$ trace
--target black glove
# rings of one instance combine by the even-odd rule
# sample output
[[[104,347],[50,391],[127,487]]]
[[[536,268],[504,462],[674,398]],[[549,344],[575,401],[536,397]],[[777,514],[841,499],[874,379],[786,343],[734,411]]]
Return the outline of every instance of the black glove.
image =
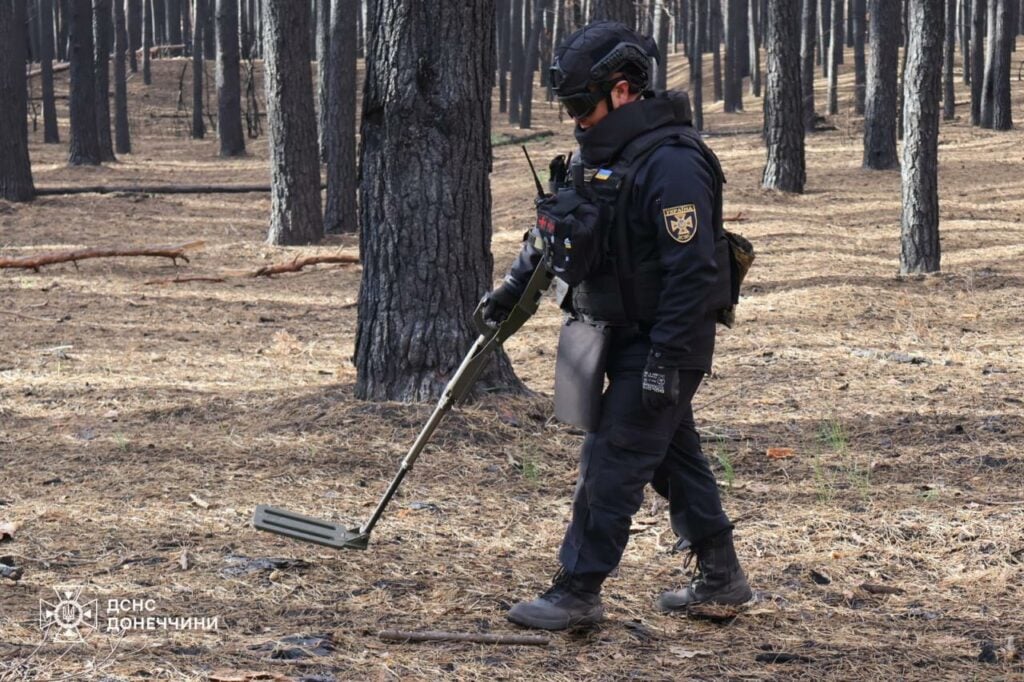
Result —
[[[495,327],[505,320],[515,305],[519,301],[521,294],[507,280],[493,291],[485,295],[483,300],[484,306],[481,312],[485,322],[490,325]]]
[[[677,404],[679,400],[679,386],[680,382],[679,369],[667,361],[659,351],[652,349],[648,357],[642,376],[642,404],[646,410],[658,412]]]

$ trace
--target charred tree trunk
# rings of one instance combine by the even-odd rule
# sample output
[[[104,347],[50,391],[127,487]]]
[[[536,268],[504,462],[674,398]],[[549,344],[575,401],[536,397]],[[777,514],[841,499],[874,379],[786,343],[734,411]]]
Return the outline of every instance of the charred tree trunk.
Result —
[[[532,122],[532,109],[534,73],[534,66],[538,61],[540,36],[543,30],[543,17],[546,4],[544,0],[533,0],[534,8],[532,14],[532,26],[526,46],[525,55],[525,65],[522,82],[520,87],[521,95],[520,120],[519,127],[525,129],[531,128]]]
[[[654,34],[659,50],[660,55],[654,73],[654,89],[663,90],[667,88],[667,68],[669,41],[669,17],[664,3],[659,0],[654,4]]]
[[[865,111],[864,166],[877,171],[898,167],[896,122],[897,118],[897,76],[900,21],[900,5],[892,0],[870,0],[870,57],[868,65]]]
[[[333,0],[331,12],[327,70],[328,110],[327,123],[332,129],[327,151],[327,193],[324,225],[326,233],[353,233],[358,230],[357,197],[358,175],[356,161],[356,101],[354,95],[356,91],[356,46],[357,36],[354,18],[359,8],[359,0]]]
[[[911,0],[908,12],[908,29],[909,39],[907,65],[904,84],[905,124],[902,166],[902,204],[900,272],[906,274],[937,272],[940,268],[938,171],[939,102],[941,89],[941,64],[943,45],[944,7],[934,0]]]
[[[482,295],[492,287],[490,164],[490,83],[493,70],[493,0],[473,0],[429,6],[417,0],[377,0],[370,20],[378,28],[370,38],[362,121],[361,240],[362,283],[360,288],[355,360],[357,368],[356,396],[363,399],[412,401],[437,398],[477,335],[469,316]],[[503,353],[499,353],[479,382],[482,387],[519,386]],[[442,43],[435,36],[470,33],[479,39]]]
[[[709,0],[710,4],[709,16],[710,22],[710,46],[712,53],[713,101],[717,102],[723,100],[723,81],[721,51],[721,47],[723,28],[723,19],[721,9],[721,0]]]
[[[142,23],[143,21],[142,0],[125,0],[125,7],[127,24],[128,40],[127,44],[128,50],[129,67],[132,73],[138,73],[138,52],[142,47]]]
[[[510,30],[511,26],[510,11],[510,0],[497,0],[496,9],[496,24],[499,100],[499,113],[508,113],[508,75],[510,64]]]
[[[152,15],[153,7],[153,0],[142,0],[142,5],[143,9],[142,16],[142,60],[143,82],[146,86],[152,84],[151,67],[151,48],[153,45]]]
[[[827,114],[833,117],[839,113],[838,100],[838,73],[842,58],[843,46],[842,4],[843,0],[832,0],[833,4],[831,13],[832,23],[829,35],[827,96]]]
[[[70,165],[98,165],[101,161],[97,125],[96,85],[95,80],[92,11],[90,0],[72,0],[69,31],[70,83],[70,107],[71,131],[69,161]]]
[[[26,17],[25,0],[6,0],[0,3],[0,62],[0,130],[4,131],[0,138],[0,198],[10,201],[28,201],[34,198],[35,191],[32,178],[28,145],[26,71],[26,34],[24,28]]]
[[[591,15],[590,20],[608,19],[620,22],[632,28],[636,25],[636,14],[633,0],[590,0],[591,4]]]
[[[312,80],[309,65],[310,50],[308,29],[311,19],[310,3],[291,0],[264,0],[264,24],[265,76],[271,169],[271,218],[268,242],[277,245],[294,245],[316,243],[323,237],[316,116],[314,111]],[[237,29],[234,34],[235,53],[237,58]]]
[[[760,55],[761,41],[761,23],[764,19],[760,11],[760,0],[750,0],[748,4],[749,23],[748,30],[749,49],[750,93],[756,97],[761,97],[761,82],[762,76]]]
[[[60,143],[54,94],[54,86],[52,65],[54,53],[54,39],[53,0],[39,0],[41,34],[40,49],[41,83],[44,125],[44,143]]]
[[[963,84],[967,85],[971,85],[971,61],[970,57],[971,29],[971,0],[960,0],[959,7],[960,47],[963,62],[962,79]]]
[[[865,111],[866,77],[865,34],[867,16],[866,15],[866,0],[850,0],[850,8],[852,37],[854,53],[854,108],[856,114],[863,115]]]
[[[206,0],[194,0],[195,12],[195,20],[193,25],[192,44],[192,73],[193,77],[192,100],[192,119],[191,134],[194,139],[203,139],[206,133],[203,106],[203,89],[205,56],[203,45],[203,34],[205,23],[206,9]]]
[[[216,74],[218,101],[218,123],[217,128],[220,145],[220,156],[225,157],[239,156],[245,154],[245,143],[242,130],[241,117],[239,46],[237,0],[216,0],[216,35],[217,51]],[[304,34],[307,27],[303,26],[302,45],[308,46],[308,36]],[[264,48],[270,51],[266,46],[267,38],[270,34],[264,25]],[[264,23],[266,24],[269,11],[264,1]]]
[[[981,107],[984,83],[985,61],[984,42],[986,23],[986,0],[973,0],[972,7],[972,29],[971,62],[972,77],[971,88],[971,119],[972,125],[979,126],[981,122]]]
[[[56,55],[58,61],[69,61],[67,51],[70,17],[70,0],[57,0],[54,10],[60,10],[57,14],[59,20],[59,24],[57,28],[57,34]]]
[[[180,0],[165,0],[165,18],[166,26],[165,33],[169,45],[178,45],[182,44],[181,18],[181,7]]]
[[[189,0],[181,0],[181,28],[183,48],[183,54],[187,57],[191,57],[191,49],[190,44],[193,33],[191,16],[192,2]]]
[[[523,7],[526,0],[511,0],[510,33],[510,84],[509,93],[508,120],[510,125],[518,125],[520,121],[521,105],[521,91],[525,66],[523,38]]]
[[[95,73],[97,130],[101,161],[106,162],[115,161],[111,131],[111,125],[109,87],[109,57],[112,46],[112,25],[111,0],[93,0],[94,65]]]
[[[832,6],[833,0],[819,0],[818,23],[818,62],[822,69],[822,77],[828,79],[828,49],[831,44],[830,40],[832,21]],[[889,0],[892,2],[899,2],[899,0]]]
[[[802,105],[805,133],[813,132],[815,123],[815,94],[814,90],[815,68],[815,49],[817,37],[817,8],[819,0],[803,0],[801,27],[801,83]]]
[[[723,108],[726,113],[734,113],[742,110],[742,82],[740,36],[740,23],[747,20],[745,11],[741,16],[741,0],[727,0],[726,11],[726,37],[724,91],[724,101]]]
[[[703,0],[698,0],[692,4],[692,10],[694,29],[691,35],[689,60],[690,64],[690,93],[695,127],[699,130],[703,130],[703,70],[704,32],[701,28],[705,17],[705,5]]]
[[[327,123],[327,57],[329,50],[329,25],[332,0],[317,0],[316,4],[315,27],[315,46],[317,66],[317,84],[316,88],[318,109],[318,143],[321,163],[326,163],[327,156],[326,149],[329,138],[332,133]]]
[[[1011,0],[990,0],[990,6],[990,45],[989,56],[987,60],[982,101],[982,126],[999,130],[1008,130],[1012,128],[1010,80],[1011,44],[1014,39],[1015,25],[1010,7]]]
[[[993,128],[994,96],[994,73],[995,60],[999,38],[996,26],[1000,0],[988,0],[987,11],[986,29],[985,64],[980,107],[980,127],[989,129]]]
[[[128,48],[128,36],[126,24],[125,2],[121,0],[114,0],[114,48],[115,130],[115,151],[120,154],[131,153],[131,147],[127,105],[126,66],[126,52]]]
[[[956,17],[958,0],[945,0],[946,8],[945,39],[943,57],[943,120],[953,120],[955,116],[954,52],[956,41]]]
[[[804,145],[804,123],[800,92],[800,0],[769,0],[767,20],[767,56],[764,130],[767,147],[767,161],[763,175],[763,187],[787,192],[802,193],[806,179]]]

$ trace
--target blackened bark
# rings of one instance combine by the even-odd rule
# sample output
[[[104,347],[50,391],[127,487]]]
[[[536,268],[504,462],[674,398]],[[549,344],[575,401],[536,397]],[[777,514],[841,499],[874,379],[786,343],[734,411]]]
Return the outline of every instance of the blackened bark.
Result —
[[[828,49],[831,44],[830,40],[832,21],[832,6],[833,0],[819,0],[818,23],[818,62],[822,69],[822,74],[823,78],[828,78]],[[889,0],[898,2],[900,0]]]
[[[519,128],[530,129],[532,122],[532,108],[534,73],[534,66],[538,60],[540,36],[543,30],[543,17],[546,4],[544,0],[526,0],[535,4],[532,14],[532,27],[528,34],[525,52],[525,66],[522,77],[522,83],[520,87],[521,101]]]
[[[128,47],[128,38],[126,22],[125,4],[124,0],[114,0],[114,39],[115,133],[115,151],[120,154],[131,153],[131,147],[127,105],[126,72],[126,51]]]
[[[962,83],[966,85],[971,85],[971,66],[970,53],[971,31],[971,0],[959,0],[959,9],[960,47],[963,65],[962,74]]]
[[[60,143],[54,95],[54,86],[52,64],[54,52],[53,0],[40,0],[39,5],[41,33],[40,46],[41,80],[44,126],[44,143]]]
[[[868,64],[865,110],[864,155],[864,166],[876,170],[892,169],[898,166],[897,147],[897,74],[900,22],[900,4],[891,0],[869,0],[870,31],[870,56]]]
[[[70,9],[69,40],[70,74],[70,107],[71,133],[69,149],[69,164],[74,165],[98,165],[101,160],[97,128],[96,95],[91,0],[72,0]]]
[[[159,45],[167,44],[166,27],[166,16],[164,0],[151,0],[152,8],[152,25],[154,44]]]
[[[943,120],[951,120],[955,119],[955,108],[954,53],[956,41],[956,14],[958,0],[945,0],[946,6],[945,41],[943,55]]]
[[[1010,4],[1017,0],[994,0],[998,5],[994,36],[992,68],[992,127],[996,130],[1009,130],[1013,128],[1010,81],[1011,71],[1011,54],[1016,32],[1016,24]]]
[[[191,8],[192,2],[189,0],[181,0],[181,23],[182,41],[184,45],[183,50],[184,56],[191,57],[192,52],[190,43],[193,33],[191,15]]]
[[[510,31],[511,23],[510,14],[511,10],[509,0],[497,0],[496,6],[497,52],[499,99],[499,113],[508,113],[508,73],[510,65]]]
[[[655,3],[654,12],[654,35],[658,45],[660,57],[657,61],[655,72],[654,87],[660,90],[667,89],[667,71],[669,32],[669,18],[664,3],[659,0]]]
[[[939,100],[941,91],[941,63],[943,47],[944,6],[934,0],[910,0],[908,11],[909,44],[904,86],[905,122],[902,169],[902,204],[900,274],[936,273],[940,268],[938,171]]]
[[[764,170],[762,183],[765,188],[798,193],[803,192],[806,179],[804,145],[804,119],[801,105],[800,56],[798,48],[800,44],[800,0],[769,0],[767,16],[767,44],[765,110],[765,138],[767,146],[767,162]]]
[[[0,3],[0,58],[0,129],[3,133],[0,137],[0,198],[10,201],[29,201],[34,197],[35,191],[32,178],[28,144],[27,121],[26,58],[26,34],[24,28],[26,17],[25,0],[6,0]]]
[[[308,28],[311,20],[310,3],[291,0],[264,0],[264,24],[265,76],[271,167],[271,217],[268,242],[277,245],[294,245],[316,243],[322,238],[324,225],[321,209],[320,180],[316,117],[313,102],[312,78],[309,66],[310,44]],[[237,59],[237,25],[234,34],[235,53]],[[232,4],[233,16],[237,19],[236,7]],[[234,72],[237,80],[237,61]]]
[[[205,56],[203,46],[203,30],[205,25],[206,5],[206,0],[194,0],[195,12],[195,19],[192,38],[192,119],[191,134],[194,139],[203,139],[205,135],[205,126],[203,106],[203,85]]]
[[[984,53],[986,18],[987,0],[973,0],[971,17],[972,21],[971,68],[972,73],[971,92],[971,124],[977,126],[981,124],[981,106],[984,81],[985,60]]]
[[[633,0],[591,0],[591,21],[601,19],[608,19],[621,22],[630,27],[634,27],[636,23],[636,14]]]
[[[993,125],[994,95],[994,85],[996,46],[999,41],[999,37],[996,28],[996,24],[1000,0],[988,0],[986,23],[986,31],[987,39],[985,49],[985,65],[982,89],[981,94],[980,127],[992,129]]]
[[[723,28],[723,18],[721,8],[721,0],[709,0],[710,42],[710,48],[712,52],[713,101],[723,101],[723,81],[721,51],[721,47]]]
[[[369,21],[379,28],[370,36],[362,120],[361,241],[362,283],[360,288],[355,360],[357,368],[356,397],[375,400],[424,400],[438,397],[477,335],[469,318],[479,300],[492,286],[490,166],[490,84],[493,71],[493,0],[479,0],[431,5],[415,0],[376,0]],[[521,387],[502,352],[477,383],[479,387]],[[437,35],[474,35],[477,40],[439,41]]]
[[[832,0],[833,4],[831,13],[832,21],[831,30],[829,36],[828,69],[827,94],[827,114],[833,116],[838,114],[838,70],[841,63],[843,49],[842,0]]]
[[[853,47],[854,51],[854,106],[856,114],[863,115],[865,111],[866,77],[865,34],[867,16],[866,15],[866,0],[850,0],[850,9]]]
[[[70,17],[70,0],[57,0],[57,5],[53,8],[60,11],[56,14],[59,21],[57,32],[57,38],[56,53],[58,61],[69,61],[67,51]]]
[[[165,8],[166,34],[169,45],[178,45],[182,44],[181,18],[181,7],[180,0],[165,0]]]
[[[327,123],[327,57],[329,50],[329,27],[331,4],[331,0],[317,0],[314,25],[315,31],[315,46],[317,66],[317,83],[316,87],[318,110],[318,140],[320,159],[322,163],[326,163],[327,154],[326,149],[329,137],[332,133]]]
[[[762,76],[760,56],[761,38],[761,23],[764,17],[760,12],[760,0],[750,0],[748,4],[749,24],[748,28],[749,52],[750,88],[751,94],[757,97],[761,97],[761,82]]]
[[[805,133],[813,132],[815,120],[815,96],[814,92],[815,64],[815,48],[817,37],[817,8],[819,0],[803,0],[801,27],[801,85],[803,114],[805,127]]]
[[[125,0],[126,4],[126,14],[128,37],[128,49],[129,67],[132,73],[138,73],[138,52],[142,47],[142,4],[143,0]]]
[[[151,67],[151,48],[153,45],[152,15],[153,7],[153,0],[142,0],[142,60],[143,82],[146,86],[152,84]]]
[[[692,5],[691,11],[693,16],[694,30],[691,35],[689,60],[690,64],[690,94],[695,126],[698,130],[703,130],[703,68],[704,32],[701,28],[705,17],[706,8],[703,0],[697,0]]]
[[[327,122],[332,130],[327,151],[327,190],[324,227],[327,233],[355,233],[358,229],[357,201],[356,126],[356,48],[357,38],[355,17],[359,9],[359,0],[333,0],[330,20],[329,53],[327,64],[328,113]]]
[[[727,0],[725,25],[726,31],[725,70],[723,86],[724,101],[723,108],[726,113],[734,113],[742,110],[742,79],[740,41],[740,24],[745,22],[747,17],[745,12],[741,14],[741,0]]]
[[[245,143],[242,130],[241,115],[239,46],[237,0],[216,0],[216,35],[217,49],[216,76],[218,99],[218,135],[220,143],[220,155],[224,157],[239,156],[245,154]],[[268,51],[266,38],[271,35],[266,28],[268,8],[264,6],[264,48]],[[308,37],[305,24],[302,28],[301,45],[308,46]],[[308,6],[305,14],[308,19],[309,11]],[[308,52],[303,56],[308,60]]]
[[[113,148],[111,129],[109,86],[109,57],[112,47],[112,23],[111,0],[93,0],[94,65],[95,71],[96,103],[96,123],[101,161],[107,162],[116,160]]]
[[[523,38],[523,7],[526,0],[511,0],[510,35],[510,78],[508,115],[509,124],[516,125],[520,122],[521,100],[521,91],[525,66]]]

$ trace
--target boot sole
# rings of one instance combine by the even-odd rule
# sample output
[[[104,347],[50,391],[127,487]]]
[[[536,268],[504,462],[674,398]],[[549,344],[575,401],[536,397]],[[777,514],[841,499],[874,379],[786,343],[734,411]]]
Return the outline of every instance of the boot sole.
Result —
[[[708,605],[717,605],[738,606],[748,603],[753,597],[752,590],[748,587],[743,593],[732,595],[718,595],[714,598],[674,605],[665,603],[664,595],[659,598],[657,606],[660,612],[664,613],[668,613],[684,611],[693,606]]]
[[[544,618],[524,616],[510,612],[507,616],[508,620],[518,625],[530,628],[549,630],[563,630],[573,627],[593,625],[602,621],[604,617],[604,606],[598,606],[589,612],[583,615],[570,618]]]

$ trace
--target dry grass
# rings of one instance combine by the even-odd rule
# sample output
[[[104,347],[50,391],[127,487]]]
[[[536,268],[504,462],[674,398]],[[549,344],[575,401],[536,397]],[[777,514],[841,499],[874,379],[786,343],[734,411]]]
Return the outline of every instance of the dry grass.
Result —
[[[285,249],[263,246],[269,203],[267,196],[46,196],[29,205],[0,204],[0,252],[19,256],[45,249],[205,240],[208,246],[183,268],[148,259],[103,260],[0,275],[4,298],[0,363],[0,519],[24,524],[0,552],[25,568],[25,577],[0,589],[0,679],[208,679],[215,670],[266,671],[291,679],[868,679],[1022,679],[1024,508],[1024,361],[1021,354],[1024,187],[1024,134],[975,131],[962,118],[942,128],[943,274],[918,281],[896,280],[900,176],[860,169],[859,121],[844,109],[836,130],[809,138],[807,194],[795,198],[760,191],[759,100],[746,98],[747,113],[729,116],[710,106],[708,128],[749,133],[710,139],[729,175],[726,214],[744,213],[738,227],[759,249],[736,330],[721,333],[715,372],[697,396],[698,415],[759,601],[725,625],[655,613],[657,592],[684,579],[662,505],[652,496],[641,511],[620,574],[607,585],[608,622],[593,631],[555,634],[548,648],[382,643],[374,634],[384,628],[506,632],[506,606],[544,588],[569,511],[579,436],[549,421],[557,311],[549,304],[508,347],[517,369],[538,396],[512,400],[493,397],[452,414],[407,481],[365,552],[336,553],[253,531],[248,520],[257,501],[355,521],[367,514],[433,406],[357,403],[351,362],[359,269],[326,267],[276,278],[145,287],[146,280],[242,271],[293,257],[354,250],[351,236],[315,248]],[[190,141],[180,125],[148,114],[173,111],[180,62],[163,61],[149,94],[132,82],[136,154],[99,169],[67,168],[64,147],[47,147],[31,134],[36,183],[266,181],[266,140],[250,143],[250,158],[219,160],[215,140]],[[158,616],[218,616],[219,632],[133,632],[122,638],[96,633],[76,647],[40,642],[37,603],[64,584],[83,585],[89,598],[153,598]],[[533,188],[517,146],[501,146],[494,161],[495,253],[503,271],[530,217]],[[295,660],[271,659],[263,644],[296,634],[332,636],[334,651]],[[531,146],[540,161],[570,145],[570,131],[543,102],[536,104],[537,126],[558,133]],[[245,574],[242,557],[291,560]],[[756,660],[772,650],[805,657],[785,665]],[[793,447],[795,457],[769,462],[767,447]],[[1014,81],[1015,114],[1024,119],[1024,89]],[[495,133],[516,133],[499,120]]]

